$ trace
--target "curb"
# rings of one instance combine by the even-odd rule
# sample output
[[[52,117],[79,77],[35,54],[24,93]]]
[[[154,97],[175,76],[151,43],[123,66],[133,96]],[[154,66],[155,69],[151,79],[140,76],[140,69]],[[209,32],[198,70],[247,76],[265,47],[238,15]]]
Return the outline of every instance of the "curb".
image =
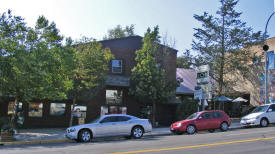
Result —
[[[53,143],[68,143],[73,142],[71,143],[75,142],[73,140],[63,139],[54,139],[52,140],[45,140],[29,141],[23,141],[7,142],[0,142],[0,145],[16,145],[31,144],[38,144]]]

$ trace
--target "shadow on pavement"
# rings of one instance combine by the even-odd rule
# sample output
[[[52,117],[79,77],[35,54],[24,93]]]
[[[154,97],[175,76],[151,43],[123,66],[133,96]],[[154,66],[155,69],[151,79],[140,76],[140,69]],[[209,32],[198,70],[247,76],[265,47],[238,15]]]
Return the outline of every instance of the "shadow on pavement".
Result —
[[[50,143],[36,144],[32,144],[14,145],[10,145],[0,146],[0,151],[3,149],[14,149],[31,148],[37,148],[41,147],[52,148],[57,148],[61,147],[63,148],[68,146],[69,147],[77,146],[81,144],[94,145],[98,144],[102,144],[112,142],[126,142],[130,141],[135,142],[143,142],[155,140],[159,140],[165,136],[171,136],[169,135],[163,135],[159,136],[144,136],[143,138],[139,139],[126,139],[123,137],[117,137],[103,138],[99,138],[93,139],[93,141],[92,142],[84,143],[76,142],[72,140],[71,142],[61,143]]]

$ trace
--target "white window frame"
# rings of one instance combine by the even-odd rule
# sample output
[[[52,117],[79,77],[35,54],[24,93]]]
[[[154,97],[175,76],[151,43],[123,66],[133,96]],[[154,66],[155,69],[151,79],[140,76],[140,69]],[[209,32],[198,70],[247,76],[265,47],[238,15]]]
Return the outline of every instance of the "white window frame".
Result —
[[[122,73],[122,60],[113,60],[111,61],[112,63],[112,73]],[[113,66],[116,64],[113,62],[118,61],[117,64],[119,65],[120,63],[120,66]],[[120,67],[120,71],[115,71],[115,69],[113,68],[119,69]]]

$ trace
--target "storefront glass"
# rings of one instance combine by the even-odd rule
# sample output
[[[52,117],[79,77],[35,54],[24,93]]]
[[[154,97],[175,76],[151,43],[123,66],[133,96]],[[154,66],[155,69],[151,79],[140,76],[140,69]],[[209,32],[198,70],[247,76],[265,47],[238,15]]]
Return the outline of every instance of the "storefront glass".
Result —
[[[43,103],[29,103],[29,109],[28,116],[31,117],[42,117],[43,109]]]

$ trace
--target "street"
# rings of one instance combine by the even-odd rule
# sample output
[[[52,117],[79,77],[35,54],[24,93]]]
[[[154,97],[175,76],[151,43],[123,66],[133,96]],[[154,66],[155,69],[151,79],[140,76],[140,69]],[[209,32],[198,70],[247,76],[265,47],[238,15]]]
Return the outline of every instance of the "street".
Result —
[[[208,131],[204,131],[191,135],[178,135],[156,136],[148,136],[137,140],[131,139],[131,140],[112,138],[103,141],[101,140],[96,140],[90,143],[65,143],[30,145],[0,146],[0,154],[20,154],[24,153],[31,154],[35,153],[44,154],[76,154],[93,153],[97,154],[104,153],[165,153],[170,153],[201,154],[199,153],[208,154],[212,153],[219,154],[233,154],[237,153],[262,154],[269,154],[274,153],[275,147],[275,130],[273,126],[269,127],[263,128],[257,128],[235,129],[224,132],[217,131],[213,133],[209,133]]]

